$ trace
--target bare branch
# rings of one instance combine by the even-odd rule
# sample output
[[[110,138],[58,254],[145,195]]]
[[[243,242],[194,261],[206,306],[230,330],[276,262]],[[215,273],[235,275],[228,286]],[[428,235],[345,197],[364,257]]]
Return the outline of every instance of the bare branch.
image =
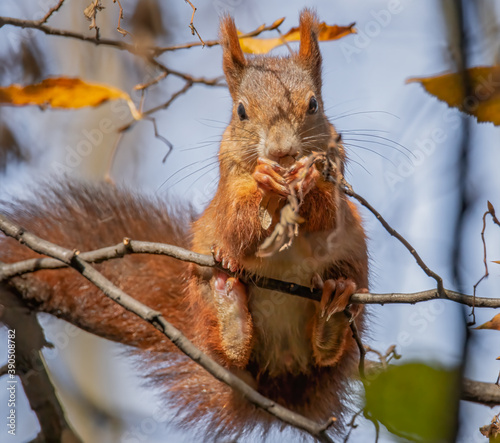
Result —
[[[170,74],[179,77],[183,79],[187,82],[204,84],[208,86],[220,86],[225,87],[226,85],[224,76],[215,77],[215,78],[196,77],[171,69],[167,67],[157,60],[151,57],[147,60],[157,67],[168,75]]]
[[[47,371],[41,349],[48,344],[45,339],[43,330],[38,321],[34,311],[30,311],[20,298],[12,290],[5,285],[0,285],[0,321],[6,325],[15,335],[13,339],[15,346],[15,364],[10,367],[6,365],[0,369],[0,375],[7,375],[7,368],[11,371],[8,375],[7,386],[17,386],[17,383],[10,378],[17,375],[22,383],[23,388],[31,408],[37,416],[41,429],[38,437],[43,441],[62,441],[66,439],[75,443],[81,441],[68,423]],[[13,381],[12,385],[8,381]]]
[[[190,0],[185,0],[192,8],[193,10],[191,20],[189,25],[192,35],[197,35],[201,43],[202,47],[206,46],[205,45],[205,43],[194,26],[194,17],[197,10],[197,8],[192,4]]]
[[[97,263],[107,260],[121,258],[128,254],[141,253],[165,255],[181,260],[207,267],[219,267],[212,256],[200,254],[175,246],[152,242],[148,242],[125,239],[123,243],[79,254],[81,258],[88,262]],[[367,293],[355,293],[351,298],[351,303],[368,304],[413,304],[433,300],[446,300],[471,306],[490,308],[500,308],[500,298],[475,297],[446,289],[442,295],[438,294],[435,288],[423,291],[403,294],[399,293],[387,293],[383,294]],[[273,279],[240,276],[243,280],[259,287],[318,301],[322,298],[320,291],[296,284]],[[44,269],[57,269],[67,266],[56,259],[44,258],[38,258],[21,261],[16,263],[0,265],[0,281],[7,280],[16,276]],[[0,219],[0,231],[4,222]],[[229,272],[224,268],[224,272]]]
[[[124,36],[128,35],[131,33],[125,30],[126,29],[121,28],[121,21],[124,17],[123,10],[120,0],[113,0],[113,3],[117,3],[119,7],[119,13],[118,18],[117,31]]]
[[[5,25],[10,25],[15,27],[36,29],[48,35],[56,35],[80,40],[92,43],[96,45],[110,46],[118,49],[127,51],[137,55],[148,53],[151,57],[155,57],[165,52],[173,51],[183,49],[187,49],[198,46],[203,46],[212,47],[220,44],[219,40],[212,40],[204,42],[201,41],[183,44],[164,47],[151,46],[138,48],[134,45],[126,43],[121,41],[108,39],[99,39],[70,31],[53,28],[45,25],[48,18],[62,6],[64,0],[60,0],[60,3],[43,18],[37,21],[31,20],[26,20],[9,17],[0,17],[0,28]],[[284,17],[275,21],[272,25],[266,26],[261,26],[255,30],[238,36],[240,39],[258,36],[263,32],[277,29],[284,22]]]
[[[109,46],[128,51],[134,54],[139,54],[144,50],[137,48],[133,45],[123,42],[107,39],[100,39],[71,31],[58,29],[42,24],[37,21],[26,20],[9,17],[0,17],[0,28],[5,25],[10,25],[22,28],[36,29],[48,35],[53,35],[72,38],[92,43],[96,45]]]
[[[158,111],[161,110],[168,108],[173,101],[180,96],[184,94],[193,86],[193,82],[191,80],[187,80],[184,86],[173,94],[172,95],[167,102],[145,111],[142,114],[146,116]]]
[[[391,236],[393,236],[399,240],[416,260],[418,264],[426,274],[437,282],[437,291],[440,296],[444,296],[445,292],[442,278],[428,267],[416,251],[414,247],[400,234],[388,224],[388,223],[376,209],[365,199],[354,191],[351,185],[344,180],[343,181],[344,188],[343,190],[346,194],[354,198],[375,215],[382,225]]]
[[[462,392],[461,399],[468,401],[483,404],[492,407],[500,404],[500,386],[494,383],[488,383],[470,380],[471,379],[464,378],[462,386]]]
[[[173,51],[183,49],[188,49],[193,47],[202,46],[210,47],[215,46],[220,44],[219,40],[208,40],[210,41],[205,41],[203,46],[201,42],[194,42],[183,44],[165,47],[159,47],[153,49],[154,56],[158,56],[165,52]],[[241,35],[240,34],[239,39],[248,38],[257,36],[263,32],[278,29],[283,22],[285,18],[282,18],[275,21],[272,25],[266,26],[261,26],[255,30]]]
[[[476,290],[479,284],[485,279],[489,276],[489,272],[487,262],[487,250],[485,238],[486,220],[487,215],[490,214],[492,218],[494,223],[500,226],[500,221],[497,219],[493,205],[488,201],[488,210],[484,213],[482,218],[483,224],[481,235],[482,242],[483,246],[483,261],[485,269],[484,275],[477,281],[473,287],[473,297],[477,296],[476,295]],[[471,315],[473,316],[473,320],[470,325],[475,325],[475,314],[474,310],[475,306],[473,304]]]
[[[350,328],[354,339],[358,347],[359,353],[359,357],[358,368],[360,376],[363,380],[365,377],[365,361],[366,351],[364,346],[361,340],[356,324],[351,313],[348,308],[343,312],[348,317],[349,321]]]
[[[24,230],[18,225],[9,221],[0,213],[0,228],[7,235],[18,240],[36,252],[52,257],[75,269],[96,286],[107,296],[124,308],[150,323],[167,337],[185,354],[219,380],[239,392],[255,405],[263,409],[282,421],[305,431],[324,442],[331,442],[331,439],[327,436],[326,431],[331,425],[331,420],[324,424],[318,424],[292,411],[285,408],[261,395],[242,380],[221,366],[197,348],[176,328],[164,319],[161,313],[150,308],[134,299],[116,286],[82,258],[78,252],[64,248],[42,239],[29,232]]]
[[[59,0],[59,2],[53,7],[49,10],[43,18],[38,21],[38,24],[41,25],[45,24],[52,15],[53,14],[59,10],[63,4],[65,0]]]

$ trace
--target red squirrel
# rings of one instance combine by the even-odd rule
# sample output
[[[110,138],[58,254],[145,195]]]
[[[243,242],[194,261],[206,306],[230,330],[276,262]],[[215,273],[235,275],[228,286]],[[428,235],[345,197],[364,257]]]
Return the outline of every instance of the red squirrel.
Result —
[[[221,21],[220,40],[223,50],[223,67],[233,104],[231,121],[224,133],[219,151],[220,179],[215,196],[201,216],[192,223],[171,213],[164,201],[149,199],[106,185],[58,184],[39,191],[35,198],[3,206],[13,220],[43,238],[72,249],[91,250],[120,242],[123,237],[179,245],[207,255],[212,253],[223,268],[250,275],[269,277],[308,286],[322,282],[323,294],[319,302],[262,289],[219,270],[191,265],[164,256],[136,255],[95,265],[100,271],[131,296],[157,310],[191,339],[199,348],[269,398],[318,422],[335,416],[341,424],[351,376],[355,375],[358,352],[344,310],[352,293],[368,288],[368,262],[365,236],[357,210],[335,184],[325,179],[316,166],[307,168],[307,156],[314,151],[325,151],[338,136],[325,114],[322,96],[321,57],[318,41],[318,21],[314,13],[306,8],[300,15],[300,50],[287,57],[260,56],[244,57],[233,19],[226,15]],[[179,409],[179,422],[208,436],[239,436],[259,426],[263,432],[277,421],[248,402],[183,355],[156,329],[111,301],[72,269],[39,271],[25,276],[19,295],[38,310],[54,314],[90,332],[139,349],[144,368],[156,385],[161,385],[169,407]],[[297,177],[302,175],[300,216],[304,220],[289,248],[266,256],[258,256],[259,245],[272,233]],[[0,261],[13,262],[37,255],[10,238],[0,237]],[[363,332],[363,306],[350,307],[359,330]],[[342,145],[336,144],[342,170],[346,158]],[[261,211],[266,211],[270,219],[264,223]]]

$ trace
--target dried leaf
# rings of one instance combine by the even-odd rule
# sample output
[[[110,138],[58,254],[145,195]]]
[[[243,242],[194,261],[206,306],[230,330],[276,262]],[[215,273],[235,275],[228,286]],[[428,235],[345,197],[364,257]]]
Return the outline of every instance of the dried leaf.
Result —
[[[493,206],[490,201],[487,201],[488,210],[494,215],[494,211],[495,211]]]
[[[298,225],[305,221],[298,213],[298,209],[296,204],[287,203],[282,209],[280,215],[280,221],[276,225],[272,233],[264,241],[259,247],[256,253],[256,257],[268,257],[273,255],[290,247],[294,239],[298,234]]]
[[[294,27],[285,34],[276,38],[259,38],[249,37],[240,39],[240,44],[244,52],[254,54],[263,54],[267,53],[276,47],[282,45],[286,42],[300,41],[299,27]],[[336,40],[351,34],[356,33],[356,29],[354,28],[355,22],[347,26],[328,25],[324,22],[319,25],[320,29],[319,38],[320,41],[327,41]]]
[[[478,122],[491,122],[496,126],[500,125],[500,66],[480,66],[471,68],[466,71],[469,81],[472,95],[466,97],[464,88],[463,79],[460,73],[447,73],[432,77],[422,78],[409,78],[406,83],[420,83],[427,92],[449,105],[477,118]]]
[[[500,423],[499,416],[497,415],[495,416],[494,416],[490,424],[482,427],[480,429],[481,434],[489,438],[489,442],[492,443],[499,443],[500,441]]]
[[[105,85],[85,82],[77,78],[73,78],[60,77],[46,79],[39,83],[22,87],[16,84],[0,88],[0,105],[12,105],[16,106],[37,105],[44,108],[49,106],[55,108],[75,109],[90,106],[97,106],[110,100],[116,100],[121,99],[126,100],[130,108],[132,115],[136,120],[141,118],[140,114],[127,93],[119,89]]]
[[[497,314],[493,319],[481,325],[474,329],[486,329],[499,330],[500,332],[500,314]]]
[[[500,261],[493,261],[493,263],[500,264]]]

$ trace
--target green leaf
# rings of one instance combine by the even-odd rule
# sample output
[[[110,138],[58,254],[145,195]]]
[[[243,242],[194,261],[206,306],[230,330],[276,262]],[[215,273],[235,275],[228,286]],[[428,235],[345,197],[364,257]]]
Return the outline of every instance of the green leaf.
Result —
[[[387,427],[390,432],[414,441],[436,442],[452,440],[456,426],[456,415],[459,397],[458,371],[441,369],[421,363],[408,363],[403,365],[391,366],[385,371],[381,372],[376,378],[365,382],[366,405],[365,412],[372,418],[377,420]]]

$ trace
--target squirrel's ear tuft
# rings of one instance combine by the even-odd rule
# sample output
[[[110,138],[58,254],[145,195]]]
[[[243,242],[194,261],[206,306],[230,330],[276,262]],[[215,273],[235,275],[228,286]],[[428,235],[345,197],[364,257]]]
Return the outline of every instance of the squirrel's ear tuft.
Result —
[[[228,15],[225,15],[221,18],[219,35],[220,43],[223,49],[223,68],[231,95],[234,97],[242,78],[244,69],[246,65],[246,60],[240,45],[235,24],[233,18]]]
[[[317,15],[310,9],[306,8],[302,10],[300,17],[300,23],[299,27],[300,33],[300,47],[298,57],[301,63],[311,72],[314,81],[319,90],[321,90],[321,54],[319,48],[318,38],[319,30],[319,21]]]

